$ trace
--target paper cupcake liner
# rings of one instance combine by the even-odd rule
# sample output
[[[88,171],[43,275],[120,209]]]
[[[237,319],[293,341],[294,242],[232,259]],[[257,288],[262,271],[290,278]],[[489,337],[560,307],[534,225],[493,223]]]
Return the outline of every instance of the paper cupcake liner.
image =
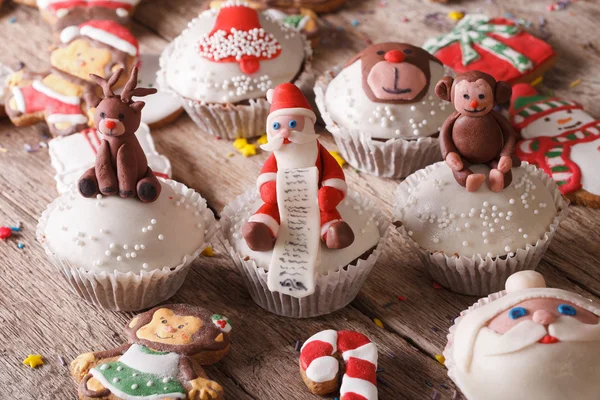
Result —
[[[209,103],[190,99],[182,96],[169,87],[165,78],[167,61],[174,49],[173,42],[163,52],[160,58],[160,69],[157,75],[157,82],[161,90],[178,96],[181,100],[184,108],[187,113],[200,129],[201,133],[207,133],[220,138],[231,140],[242,138],[252,138],[261,136],[266,133],[266,121],[270,111],[270,104],[265,97],[250,99],[246,102],[229,104]],[[312,72],[312,51],[307,43],[308,48],[302,70],[293,82],[305,93],[310,93],[314,82],[314,76]]]
[[[57,269],[71,286],[74,292],[86,300],[102,308],[117,311],[137,311],[149,308],[172,297],[182,285],[193,262],[208,245],[218,228],[212,212],[208,208],[206,202],[198,193],[179,182],[167,180],[162,180],[172,187],[175,191],[193,202],[199,202],[198,209],[205,217],[209,216],[203,243],[191,254],[183,256],[180,264],[170,267],[148,271],[143,270],[139,273],[127,272],[88,271],[53,253],[43,239],[46,226],[50,215],[58,204],[58,199],[50,203],[39,219],[36,235],[52,265]]]
[[[377,211],[376,207],[371,201],[355,192],[347,194],[353,200],[363,207],[374,211],[374,220],[380,234],[380,240],[371,254],[365,259],[360,259],[355,263],[317,277],[315,292],[311,295],[303,298],[297,298],[278,292],[272,292],[268,289],[267,280],[267,271],[257,266],[256,262],[243,256],[234,249],[228,239],[228,233],[231,227],[233,216],[255,201],[257,195],[256,190],[252,189],[243,194],[226,206],[221,214],[221,234],[219,238],[222,242],[241,274],[253,300],[261,307],[268,311],[277,315],[294,318],[309,318],[329,314],[346,306],[356,297],[380,255],[389,235],[389,221],[384,215]]]
[[[502,290],[508,277],[514,273],[523,270],[535,270],[551,242],[561,221],[567,216],[569,202],[564,198],[553,180],[546,173],[532,165],[524,163],[521,167],[525,168],[541,181],[552,194],[557,213],[552,222],[542,237],[533,245],[528,244],[523,248],[519,248],[511,255],[502,254],[494,257],[475,255],[470,257],[462,256],[448,255],[442,252],[432,252],[423,248],[411,237],[403,226],[396,227],[398,231],[418,256],[435,281],[445,287],[455,292],[468,295],[478,295],[482,296]],[[396,199],[402,193],[408,193],[408,190],[417,186],[420,180],[424,179],[432,166],[408,176],[397,188]],[[403,207],[398,203],[395,207]]]
[[[414,140],[394,139],[383,141],[371,139],[373,133],[360,131],[339,125],[333,121],[326,107],[325,94],[329,84],[339,70],[338,68],[326,72],[317,80],[314,89],[317,105],[327,130],[332,134],[342,156],[348,163],[358,170],[377,176],[396,179],[403,178],[428,165],[442,160],[441,152],[438,139],[429,137]]]

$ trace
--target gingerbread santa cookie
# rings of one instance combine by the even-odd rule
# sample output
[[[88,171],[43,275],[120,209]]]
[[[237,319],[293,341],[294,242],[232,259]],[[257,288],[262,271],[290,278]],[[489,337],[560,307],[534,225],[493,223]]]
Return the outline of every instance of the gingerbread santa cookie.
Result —
[[[448,341],[444,354],[449,375],[468,400],[563,400],[567,399],[596,400],[600,391],[600,370],[598,366],[597,357],[600,352],[600,304],[584,298],[575,293],[561,289],[547,288],[543,276],[535,271],[523,271],[513,275],[506,281],[506,290],[482,299],[461,313],[450,330]]]
[[[482,71],[489,74],[499,81],[505,81],[511,84],[522,82],[530,82],[541,76],[555,63],[556,54],[550,45],[526,32],[512,21],[504,18],[491,18],[485,15],[475,14],[468,14],[461,19],[450,33],[426,41],[423,47],[440,60],[458,73],[474,70]]]
[[[376,376],[378,355],[377,346],[361,333],[350,331],[325,330],[310,337],[302,346],[299,360],[300,368],[300,373],[305,384],[312,393],[323,396],[336,392],[339,385],[339,362],[337,357],[341,357],[345,362],[345,369],[340,388],[340,400],[378,400]]]
[[[600,209],[600,180],[597,169],[600,143],[600,121],[586,113],[581,105],[575,102],[551,96],[540,95],[535,88],[527,84],[514,85],[510,111],[511,123],[520,133],[522,140],[517,143],[516,154],[523,160],[536,165],[553,178],[563,194],[576,203]]]
[[[48,143],[51,164],[55,170],[55,177],[58,193],[65,193],[70,189],[71,185],[75,184],[81,175],[94,164],[104,136],[98,130],[90,128],[72,135],[52,139]],[[158,178],[171,179],[171,164],[168,158],[158,153],[148,125],[142,123],[135,133],[137,139],[148,161],[148,165]]]
[[[224,390],[218,383],[209,379],[200,365],[209,365],[217,362],[226,355],[230,347],[230,334],[232,328],[227,318],[197,306],[182,304],[172,304],[156,307],[133,318],[125,329],[127,343],[115,349],[81,354],[70,364],[70,372],[78,384],[78,395],[81,400],[100,398],[110,400],[145,400],[168,399],[206,400],[220,400],[224,398]]]
[[[343,169],[319,141],[314,126],[316,116],[299,88],[289,82],[278,86],[267,94],[272,106],[267,121],[267,143],[260,147],[272,153],[263,166],[257,181],[257,189],[246,193],[225,209],[223,216],[223,229],[235,260],[244,262],[239,266],[250,268],[249,274],[258,272],[265,285],[261,290],[269,289],[263,298],[278,297],[276,303],[269,302],[268,308],[279,314],[294,316],[320,315],[344,306],[355,296],[362,283],[358,276],[366,276],[379,254],[379,239],[385,235],[387,225],[365,200],[354,194],[348,194]],[[348,274],[340,271],[345,267],[354,272]],[[339,292],[330,293],[338,288],[332,281],[340,283]],[[294,306],[302,300],[303,307]],[[280,307],[277,301],[283,301],[285,305]],[[345,278],[335,279],[341,273]]]
[[[60,33],[63,44],[51,53],[50,62],[52,69],[50,73],[37,74],[22,70],[10,77],[10,92],[6,100],[5,109],[12,122],[17,126],[26,126],[45,121],[51,134],[55,136],[69,135],[87,128],[90,120],[88,111],[93,105],[87,103],[94,97],[95,87],[90,79],[90,73],[103,77],[108,77],[115,71],[125,67],[127,74],[137,61],[138,43],[129,30],[113,21],[92,21],[67,28]],[[116,83],[121,84],[124,80]]]
[[[85,22],[93,20],[112,20],[124,25],[128,24],[140,0],[37,0],[37,5],[44,19],[48,21],[57,33],[69,26],[78,25]]]

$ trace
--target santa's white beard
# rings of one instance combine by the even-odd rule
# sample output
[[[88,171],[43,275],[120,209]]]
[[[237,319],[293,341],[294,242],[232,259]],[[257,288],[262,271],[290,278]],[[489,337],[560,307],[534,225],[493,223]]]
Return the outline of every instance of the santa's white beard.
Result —
[[[562,342],[551,344],[541,344],[536,342],[544,335],[545,327],[537,325],[543,330],[530,326],[532,334],[527,334],[523,328],[515,330],[519,325],[536,324],[531,321],[522,322],[504,335],[500,335],[488,328],[483,328],[479,333],[475,343],[472,361],[468,372],[456,367],[450,371],[451,376],[458,384],[467,398],[472,400],[597,400],[600,396],[600,363],[597,358],[600,354],[599,325],[583,325],[573,318],[561,317],[555,327],[550,329],[550,334],[564,338]],[[512,337],[513,341],[520,342],[510,346],[508,338]],[[567,341],[575,339],[579,341]]]

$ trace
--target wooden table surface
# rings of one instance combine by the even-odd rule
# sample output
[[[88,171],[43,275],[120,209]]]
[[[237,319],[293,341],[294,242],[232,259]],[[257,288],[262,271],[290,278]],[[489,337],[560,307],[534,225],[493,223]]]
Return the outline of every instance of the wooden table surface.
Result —
[[[171,301],[198,304],[230,317],[234,328],[231,352],[219,363],[206,369],[210,377],[224,386],[227,399],[313,399],[299,378],[296,343],[323,329],[353,329],[367,334],[380,348],[379,396],[381,400],[461,398],[434,355],[441,353],[446,343],[446,333],[454,317],[476,299],[436,288],[405,242],[394,231],[380,259],[355,301],[344,309],[328,316],[306,320],[285,319],[271,314],[255,305],[224,249],[214,240],[215,256],[196,259],[186,282]],[[78,298],[48,262],[40,245],[35,240],[36,219],[57,195],[47,149],[27,153],[23,147],[44,141],[45,126],[15,129],[7,120],[0,123],[0,188],[0,225],[23,225],[21,236],[0,243],[0,399],[75,399],[77,390],[66,367],[59,362],[59,355],[68,363],[80,353],[111,348],[123,343],[122,327],[133,314],[102,311]],[[341,12],[324,17],[328,25],[314,59],[318,72],[342,62],[371,42],[393,40],[419,43],[448,29],[446,13],[453,10],[486,11],[489,15],[502,16],[507,12],[532,23],[530,31],[548,37],[560,56],[556,67],[548,72],[540,88],[581,102],[592,115],[600,116],[600,67],[600,42],[597,37],[600,8],[595,0],[580,0],[562,11],[548,12],[549,0],[479,0],[450,5],[431,4],[418,0],[353,0]],[[266,154],[244,159],[229,143],[203,135],[185,114],[170,126],[152,131],[159,151],[172,159],[174,178],[197,189],[217,211],[254,183]],[[551,286],[573,290],[598,301],[600,290],[597,256],[600,249],[600,212],[573,206],[569,217],[563,224],[539,267]],[[0,12],[0,62],[13,65],[22,60],[33,70],[47,67],[47,50],[51,40],[50,30],[41,19],[37,10],[5,2]],[[204,6],[205,0],[148,0],[139,7],[132,27],[143,52],[160,52]],[[371,197],[391,217],[396,182],[357,173],[350,167],[345,168],[350,187]],[[29,352],[43,354],[46,364],[34,370],[21,363]],[[425,15],[440,11],[441,19],[427,24]],[[336,148],[330,136],[325,133],[324,142],[329,149]],[[373,322],[373,317],[383,321],[383,330]],[[582,80],[580,85],[570,89],[571,81]],[[541,32],[540,17],[548,22]]]

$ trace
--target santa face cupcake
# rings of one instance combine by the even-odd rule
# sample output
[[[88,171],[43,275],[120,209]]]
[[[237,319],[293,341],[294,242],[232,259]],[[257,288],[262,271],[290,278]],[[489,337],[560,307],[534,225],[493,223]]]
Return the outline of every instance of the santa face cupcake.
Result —
[[[438,141],[434,137],[438,132],[442,124],[451,111],[450,107],[435,97],[435,84],[444,74],[442,63],[421,48],[403,43],[383,43],[370,46],[355,56],[340,71],[328,71],[318,81],[315,87],[318,107],[343,156],[355,168],[378,176],[396,178],[404,177],[418,169],[440,160]]]
[[[267,124],[268,143],[262,146],[264,150],[273,152],[264,165],[257,181],[258,191],[250,190],[227,206],[223,212],[221,221],[225,246],[245,279],[253,298],[260,306],[276,314],[293,317],[308,317],[327,314],[345,306],[355,297],[379,255],[387,232],[388,224],[383,216],[374,210],[370,202],[354,193],[348,194],[343,171],[328,151],[318,142],[314,127],[316,117],[306,99],[297,87],[288,83],[279,86],[268,96],[272,104]]]
[[[144,102],[131,100],[133,96],[139,97],[154,93],[156,89],[136,88],[137,70],[135,68],[121,95],[115,95],[111,88],[120,77],[119,71],[106,80],[96,77],[98,84],[102,86],[105,97],[96,107],[95,124],[102,138],[96,153],[95,165],[85,171],[74,187],[50,204],[40,218],[37,231],[37,237],[52,262],[79,295],[101,307],[124,311],[133,311],[150,307],[171,297],[183,283],[191,263],[207,245],[215,229],[214,217],[199,194],[179,182],[159,180],[148,164],[145,152],[136,134],[139,128]]]
[[[558,400],[568,399],[589,400],[597,399],[600,388],[600,370],[597,365],[597,355],[600,351],[600,305],[569,291],[547,288],[543,277],[535,271],[524,271],[511,276],[506,283],[506,290],[480,300],[467,310],[463,311],[448,334],[448,344],[444,352],[449,376],[458,386],[468,400],[501,400],[505,399]]]
[[[208,10],[191,22],[186,30],[166,49],[161,58],[161,70],[159,74],[159,84],[182,97],[187,112],[203,131],[219,137],[234,139],[241,137],[254,137],[264,134],[264,125],[269,110],[265,96],[268,89],[285,82],[294,82],[301,87],[309,76],[311,50],[304,37],[295,30],[275,21],[266,14],[236,3],[227,3],[219,10]]]

